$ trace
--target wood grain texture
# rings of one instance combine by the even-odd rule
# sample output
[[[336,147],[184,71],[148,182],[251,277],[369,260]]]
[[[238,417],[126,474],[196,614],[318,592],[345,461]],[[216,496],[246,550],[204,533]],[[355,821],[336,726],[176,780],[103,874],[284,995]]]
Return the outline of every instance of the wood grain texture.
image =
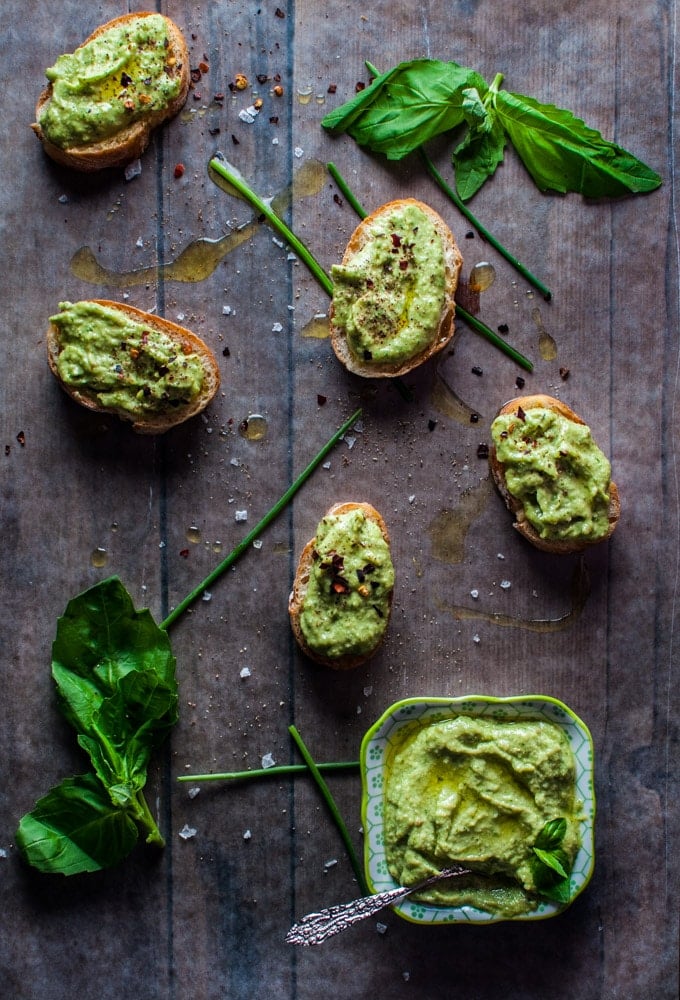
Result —
[[[544,999],[675,998],[678,991],[678,572],[680,545],[677,466],[679,326],[675,115],[677,5],[673,2],[529,2],[311,3],[250,4],[168,2],[157,6],[186,30],[193,68],[207,64],[180,116],[156,134],[133,181],[118,173],[79,178],[47,161],[29,127],[45,68],[106,20],[143,4],[4,1],[0,15],[0,64],[12,86],[0,151],[3,327],[0,387],[2,572],[0,610],[0,825],[1,977],[12,1000],[113,997],[317,1000],[329,982],[340,997]],[[596,870],[588,890],[560,918],[527,925],[423,929],[386,913],[384,935],[370,919],[316,949],[295,950],[283,940],[295,918],[357,895],[351,867],[316,790],[307,779],[208,786],[192,799],[178,774],[253,767],[269,752],[281,763],[296,759],[287,728],[293,721],[318,760],[357,759],[362,733],[398,697],[466,694],[550,694],[565,701],[591,728],[596,750]],[[221,149],[262,196],[281,196],[288,219],[326,269],[339,260],[357,219],[323,170],[332,159],[369,211],[394,197],[421,197],[446,218],[464,253],[463,278],[482,259],[494,263],[496,282],[481,296],[480,317],[493,327],[507,323],[511,342],[536,363],[524,391],[557,394],[586,419],[613,465],[623,516],[611,543],[567,561],[531,549],[518,535],[476,452],[499,405],[517,393],[515,366],[460,322],[453,351],[409,377],[411,403],[390,386],[356,379],[338,367],[327,339],[307,336],[309,322],[329,306],[324,292],[244,203],[221,191],[207,175],[208,160]],[[152,769],[149,798],[168,842],[160,855],[140,847],[121,868],[80,880],[46,879],[26,869],[13,844],[19,817],[54,783],[84,766],[72,735],[58,714],[49,669],[54,628],[68,598],[113,572],[160,621],[269,508],[320,446],[359,404],[364,418],[264,537],[171,631],[180,685],[180,722]],[[540,195],[513,154],[474,199],[474,212],[554,293],[546,304],[480,239],[424,174],[417,158],[393,165],[321,130],[319,120],[368,79],[364,59],[382,68],[420,55],[457,60],[491,78],[500,70],[507,88],[570,109],[661,172],[665,185],[649,196],[599,203]],[[155,441],[80,409],[59,391],[47,368],[43,332],[60,299],[119,297],[195,329],[221,361],[222,389],[204,415]],[[388,525],[398,580],[386,643],[365,669],[341,676],[316,668],[296,651],[287,620],[287,598],[299,550],[331,503],[359,495],[379,508]],[[232,246],[203,274],[163,270],[202,240],[229,236]],[[328,779],[358,849],[362,848],[359,780],[353,775]],[[266,419],[265,437],[249,441],[238,429],[254,413]],[[252,125],[238,118],[258,91],[265,105]],[[430,153],[449,180],[448,143],[436,141]],[[238,72],[251,81],[243,93],[229,90]],[[105,566],[91,564],[96,549],[105,550]]]

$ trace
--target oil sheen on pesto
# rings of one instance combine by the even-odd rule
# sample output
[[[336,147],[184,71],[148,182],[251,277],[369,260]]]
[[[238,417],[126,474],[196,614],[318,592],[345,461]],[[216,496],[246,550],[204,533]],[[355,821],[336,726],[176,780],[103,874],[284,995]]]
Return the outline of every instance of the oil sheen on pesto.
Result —
[[[40,114],[39,123],[48,140],[61,148],[71,148],[103,140],[115,134],[141,117],[165,108],[179,92],[181,84],[180,74],[167,65],[169,39],[165,19],[155,14],[113,26],[72,53],[61,55],[52,67],[46,69],[46,75],[52,86],[52,96]]]
[[[428,215],[417,206],[406,205],[395,208],[390,214],[381,213],[370,225],[369,238],[350,260],[332,267],[334,323],[344,330],[351,353],[364,364],[396,364],[405,363],[425,351],[437,337],[440,319],[445,303],[446,272],[442,240]]]
[[[185,354],[179,344],[163,332],[135,321],[118,310],[92,302],[60,303],[60,312],[49,319],[59,330],[60,352],[57,359],[58,375],[67,386],[94,394],[102,407],[124,411],[135,416],[150,414],[190,402],[199,394],[203,383],[204,371],[200,358],[194,353]]]
[[[371,652],[379,643],[387,626],[390,609],[390,595],[394,585],[394,571],[389,548],[377,524],[359,508],[327,516],[318,524],[311,570],[300,618],[300,628],[308,646],[319,654],[332,659],[347,655],[361,655]]]
[[[580,804],[576,799],[574,757],[563,729],[545,720],[500,720],[462,715],[423,726],[418,723],[404,726],[385,766],[384,815],[387,862],[392,876],[400,885],[412,885],[455,861],[480,873],[435,885],[417,897],[431,903],[450,906],[471,906],[499,917],[513,917],[535,910],[538,900],[533,874],[533,846],[546,822],[562,817],[568,822],[563,848],[572,864],[580,842]]]
[[[521,417],[514,413],[500,415],[492,424],[491,431],[498,459],[503,466],[508,490],[523,505],[525,517],[542,538],[555,540],[584,539],[596,540],[606,536],[609,528],[609,490],[611,470],[609,461],[595,443],[588,427],[574,422],[547,408],[530,407]]]

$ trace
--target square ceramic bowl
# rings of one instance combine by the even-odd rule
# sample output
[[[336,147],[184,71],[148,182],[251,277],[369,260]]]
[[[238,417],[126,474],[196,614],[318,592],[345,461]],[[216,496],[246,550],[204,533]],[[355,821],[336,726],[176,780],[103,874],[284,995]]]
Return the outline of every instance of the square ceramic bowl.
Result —
[[[588,727],[564,704],[553,698],[539,695],[500,698],[476,695],[450,698],[425,697],[406,699],[393,704],[368,731],[362,741],[360,759],[362,782],[362,818],[364,833],[364,864],[370,892],[380,892],[397,886],[387,867],[383,822],[383,790],[385,758],[401,727],[415,723],[424,725],[461,715],[507,720],[546,720],[561,727],[567,735],[576,762],[576,791],[582,807],[581,845],[575,859],[571,876],[571,903],[589,882],[594,866],[594,841],[595,800],[593,778],[593,743]],[[428,924],[459,923],[484,924],[510,918],[496,916],[467,905],[458,907],[434,905],[407,899],[393,907],[399,915],[412,922]],[[557,904],[546,900],[541,902],[532,912],[511,918],[515,920],[536,920],[554,916],[570,904]]]

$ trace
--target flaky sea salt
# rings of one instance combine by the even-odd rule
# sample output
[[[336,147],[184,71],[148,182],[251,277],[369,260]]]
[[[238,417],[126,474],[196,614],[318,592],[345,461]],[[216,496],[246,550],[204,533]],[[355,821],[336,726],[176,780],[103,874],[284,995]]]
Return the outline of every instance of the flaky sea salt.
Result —
[[[245,679],[251,676],[251,671],[248,666],[244,666],[240,671],[239,677]]]
[[[185,824],[179,832],[179,837],[184,840],[190,839],[196,836],[197,832],[197,829],[189,826],[188,824]]]
[[[506,590],[510,588],[511,586],[511,581],[506,579],[505,579],[500,582],[500,586],[501,588]]]
[[[235,521],[240,523],[248,521],[248,514],[247,510],[235,510]]]
[[[261,764],[262,768],[266,769],[275,766],[275,759],[271,753],[267,753],[262,756],[261,760]]]

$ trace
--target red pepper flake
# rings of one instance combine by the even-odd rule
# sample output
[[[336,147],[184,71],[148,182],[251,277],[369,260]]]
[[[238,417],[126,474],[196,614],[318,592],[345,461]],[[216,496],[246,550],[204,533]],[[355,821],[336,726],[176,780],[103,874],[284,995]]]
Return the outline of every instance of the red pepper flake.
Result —
[[[183,548],[185,549],[180,550],[179,555],[183,558],[188,558],[189,554],[189,549],[187,548]]]
[[[174,177],[179,178],[183,176],[185,172],[185,166],[181,163],[177,163],[174,168]]]
[[[469,231],[465,233],[465,239],[473,239],[475,238],[475,234],[473,231]]]
[[[269,79],[268,75],[264,74],[257,74],[256,77],[257,80],[260,85],[264,85]]]
[[[471,369],[472,374],[476,375],[481,377],[483,374],[483,369],[479,366],[473,366]]]
[[[336,192],[333,197],[333,201],[339,206],[342,207],[343,205],[343,201],[340,196],[339,196]]]
[[[201,80],[202,74],[200,68],[191,69],[190,75],[192,83],[197,83]]]
[[[10,455],[11,451],[11,446],[8,444],[6,444],[5,447],[5,455],[8,456]]]
[[[269,123],[273,125],[278,125],[279,121],[279,117],[277,116],[271,116],[269,119]]]
[[[335,83],[331,83],[328,87],[328,94],[335,94],[337,91],[337,86]]]
[[[235,146],[240,144],[240,140],[233,134],[231,136],[232,142]]]
[[[521,376],[517,376],[516,381],[515,383],[517,388],[523,388],[525,385],[525,378]]]
[[[207,62],[205,61],[201,61],[198,66],[198,68],[202,74],[209,72],[209,66]]]
[[[508,324],[504,323],[501,323],[498,327],[498,332],[502,334],[502,335],[506,335],[509,331],[509,329]]]
[[[561,378],[565,381],[569,378],[570,372],[569,368],[565,367],[560,367],[559,372]]]
[[[23,447],[25,446],[26,440],[24,431],[20,431],[17,435],[16,439],[20,446]]]
[[[521,406],[519,406],[517,410],[517,415],[518,419],[524,422],[526,421],[526,414],[524,410],[523,410]]]
[[[363,91],[366,87],[366,84],[362,81],[358,81],[355,86],[355,92],[359,93],[359,92]]]
[[[222,91],[218,93],[214,93],[213,100],[218,103],[222,103],[225,99],[225,95]]]
[[[286,15],[284,11],[277,7],[275,11],[275,15],[277,18],[284,19]]]
[[[400,259],[399,264],[399,268],[401,271],[405,271],[408,269],[409,263],[407,259]]]
[[[392,246],[395,248],[399,248],[401,245],[401,237],[396,233],[392,233],[391,240],[392,238]]]
[[[323,406],[327,402],[327,398],[325,395],[319,394],[317,396],[317,403],[319,406]]]
[[[488,444],[484,443],[480,443],[477,448],[477,457],[481,459],[486,459],[489,455],[489,448]]]

